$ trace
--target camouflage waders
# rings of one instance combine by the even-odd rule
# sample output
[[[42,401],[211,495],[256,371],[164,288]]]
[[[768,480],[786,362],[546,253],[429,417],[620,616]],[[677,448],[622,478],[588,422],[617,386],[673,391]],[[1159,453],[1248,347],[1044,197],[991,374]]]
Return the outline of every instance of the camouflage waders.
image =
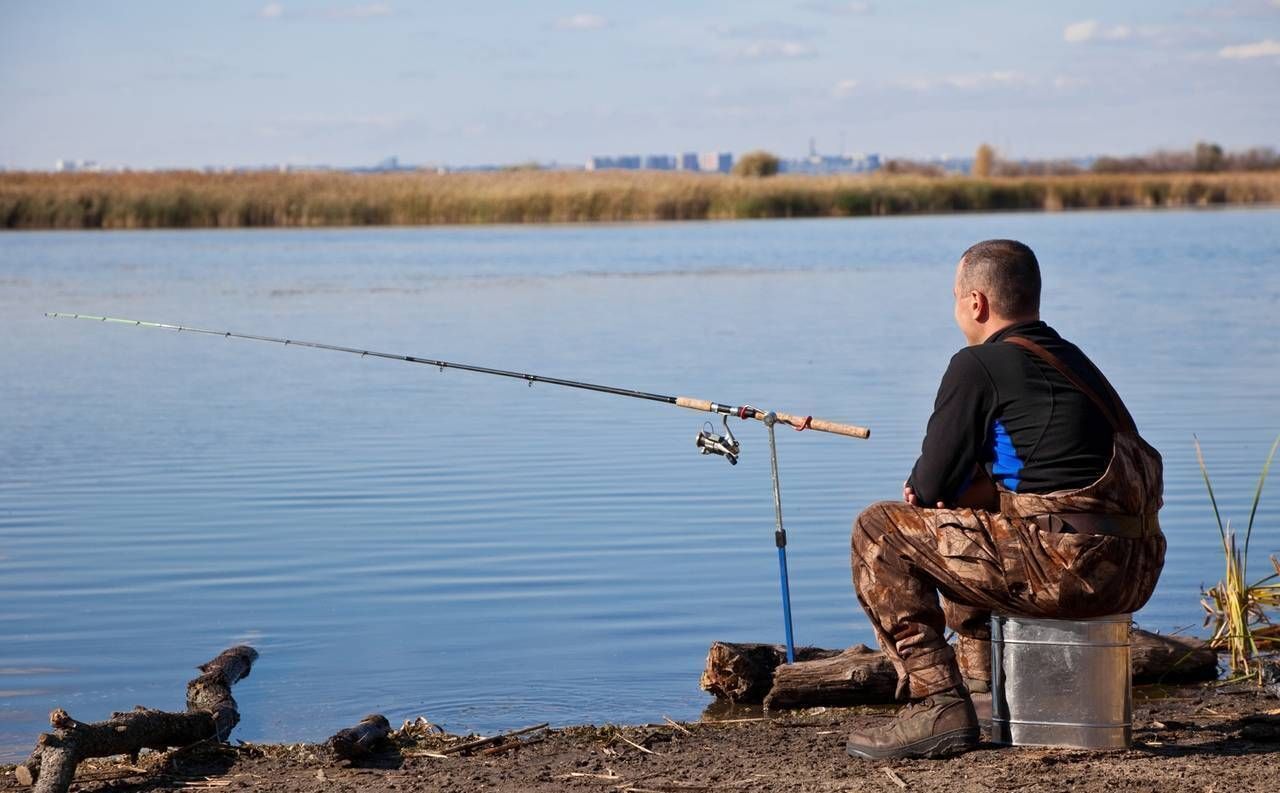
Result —
[[[1108,384],[1109,404],[1086,386],[1053,355],[1024,338],[1006,338],[1046,360],[1089,396],[1113,425],[1113,455],[1102,477],[1084,488],[1043,494],[1019,494],[1000,487],[1000,512],[969,508],[929,509],[898,502],[879,502],[864,510],[855,521],[852,538],[853,579],[858,598],[870,618],[880,644],[899,673],[899,695],[922,698],[962,684],[962,678],[990,681],[989,619],[991,611],[1045,618],[1083,618],[1136,611],[1150,598],[1163,564],[1165,540],[1154,517],[1162,504],[1162,462],[1158,452],[1139,437],[1131,419]],[[958,633],[958,655],[943,638],[947,625]]]

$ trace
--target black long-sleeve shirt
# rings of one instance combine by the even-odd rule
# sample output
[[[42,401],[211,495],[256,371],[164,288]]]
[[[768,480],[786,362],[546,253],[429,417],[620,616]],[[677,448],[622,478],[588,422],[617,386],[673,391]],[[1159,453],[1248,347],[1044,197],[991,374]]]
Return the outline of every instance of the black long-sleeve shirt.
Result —
[[[951,504],[972,478],[976,465],[983,465],[996,481],[1017,492],[1041,493],[1083,487],[1100,477],[1111,460],[1113,429],[1096,405],[1052,366],[1022,348],[1000,340],[1014,335],[1031,339],[1059,357],[1074,374],[1107,400],[1108,391],[1096,367],[1076,346],[1063,339],[1045,323],[1036,321],[1013,325],[989,337],[983,344],[964,348],[953,356],[941,383],[919,457],[908,480],[923,505]]]

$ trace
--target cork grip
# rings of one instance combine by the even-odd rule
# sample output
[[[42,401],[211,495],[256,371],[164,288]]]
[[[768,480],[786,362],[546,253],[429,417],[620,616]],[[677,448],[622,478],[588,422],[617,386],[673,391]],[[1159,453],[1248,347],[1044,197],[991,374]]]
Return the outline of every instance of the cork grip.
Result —
[[[680,407],[707,412],[711,411],[712,402],[686,397],[676,397],[676,405]]]
[[[807,428],[819,431],[863,439],[869,438],[870,430],[864,427],[817,418],[811,418],[807,424]],[[677,397],[675,403],[679,407],[708,412],[712,410],[712,405],[710,401],[684,397]],[[806,417],[782,413],[777,413],[778,420],[793,427],[801,428],[805,425]],[[763,418],[761,413],[756,418]]]
[[[863,439],[869,438],[870,434],[869,428],[817,418],[812,418],[808,423],[809,429]],[[805,421],[805,417],[792,416],[788,414],[778,413],[778,419],[794,427],[800,427]]]

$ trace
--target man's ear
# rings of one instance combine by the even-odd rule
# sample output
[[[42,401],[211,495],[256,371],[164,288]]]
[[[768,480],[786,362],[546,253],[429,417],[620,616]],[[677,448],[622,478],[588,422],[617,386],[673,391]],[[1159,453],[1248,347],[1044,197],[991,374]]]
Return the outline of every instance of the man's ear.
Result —
[[[984,323],[989,319],[990,313],[989,303],[987,297],[984,293],[974,290],[971,294],[970,302],[973,319],[980,323]]]

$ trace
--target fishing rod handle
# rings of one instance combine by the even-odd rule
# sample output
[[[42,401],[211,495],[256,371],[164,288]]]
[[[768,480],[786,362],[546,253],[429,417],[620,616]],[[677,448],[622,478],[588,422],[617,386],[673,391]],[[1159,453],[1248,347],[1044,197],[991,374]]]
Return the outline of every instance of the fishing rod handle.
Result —
[[[823,419],[799,416],[783,413],[776,413],[777,420],[799,429],[804,428],[862,439],[870,438],[870,428]],[[675,403],[678,407],[707,412],[722,412],[716,407],[724,407],[706,400],[687,397],[677,397]],[[763,421],[765,413],[756,409],[754,417]]]
[[[855,438],[866,439],[870,437],[870,428],[818,418],[795,416],[783,413],[776,413],[778,420],[797,428],[806,428]]]

